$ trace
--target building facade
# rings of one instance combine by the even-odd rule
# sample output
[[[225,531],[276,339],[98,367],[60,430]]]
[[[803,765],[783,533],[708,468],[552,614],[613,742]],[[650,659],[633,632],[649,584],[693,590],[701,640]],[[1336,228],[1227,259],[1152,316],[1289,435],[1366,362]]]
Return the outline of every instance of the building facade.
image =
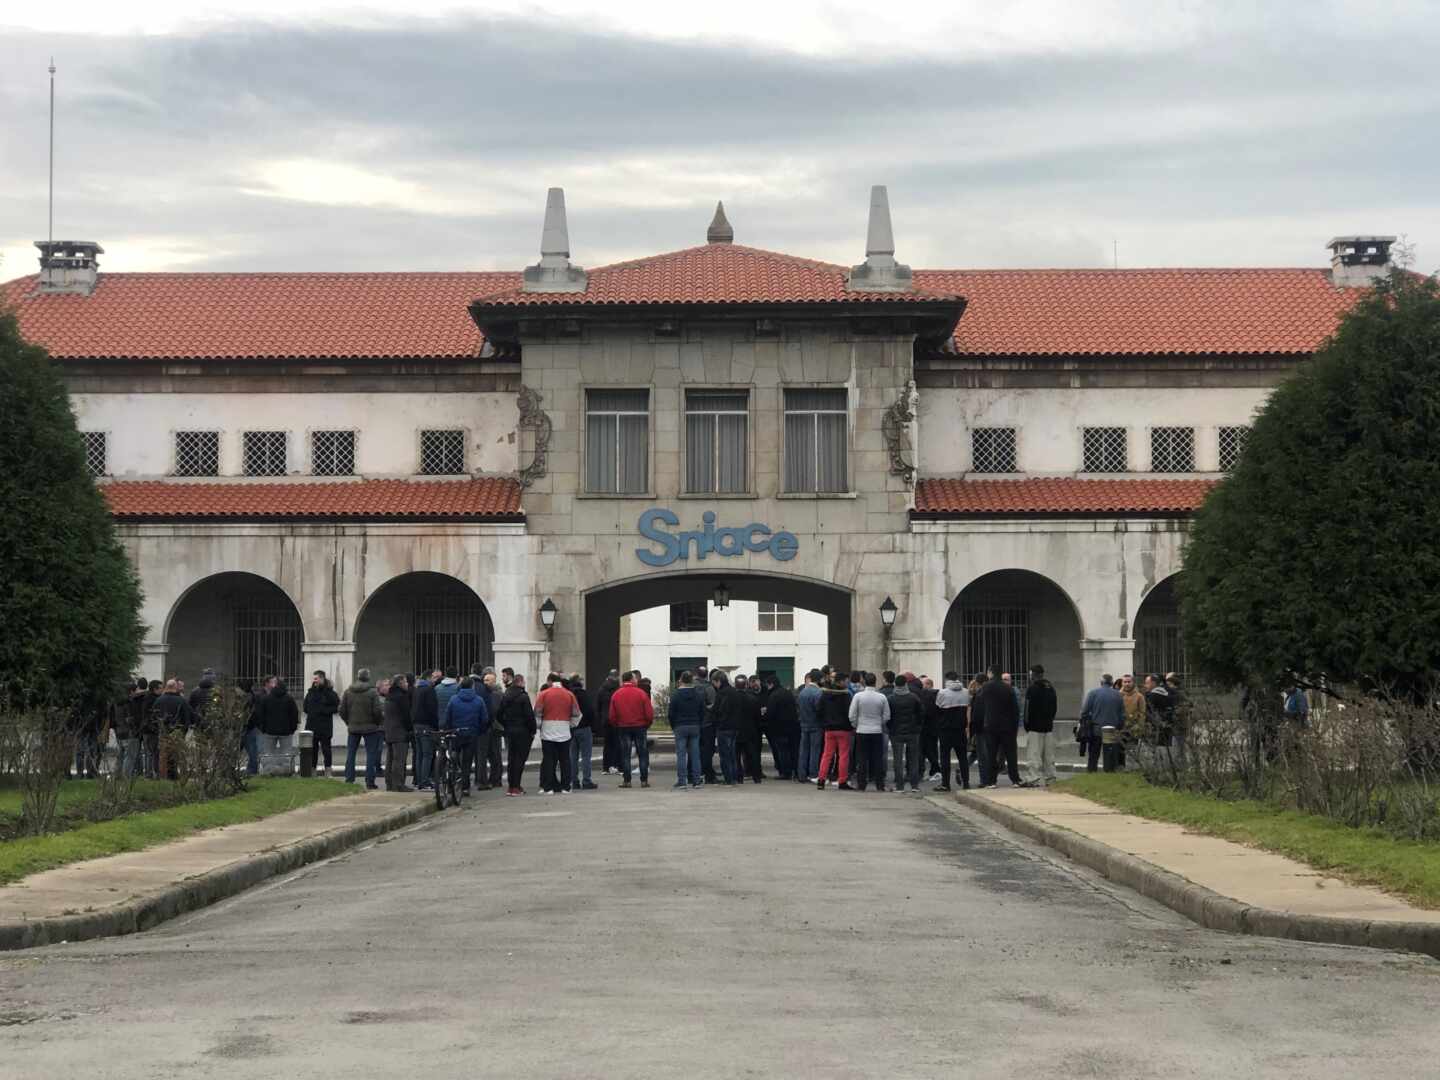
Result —
[[[741,612],[787,605],[823,618],[829,661],[931,674],[1044,663],[1070,716],[1102,672],[1185,668],[1176,597],[1188,517],[1243,451],[1249,422],[1274,385],[1314,352],[1361,289],[1388,268],[1388,237],[1339,237],[1324,269],[916,271],[896,261],[884,188],[873,191],[864,261],[848,268],[738,245],[720,209],[702,246],[587,271],[571,261],[562,194],[550,192],[539,262],[517,274],[102,274],[95,243],[42,243],[42,272],[0,286],[28,338],[47,347],[64,371],[91,459],[144,588],[144,674],[192,678],[208,665],[235,679],[278,673],[297,684],[317,668],[344,685],[360,665],[382,673],[491,662],[537,677],[554,666],[596,678],[650,643],[641,613],[678,605]],[[756,652],[708,662],[742,669],[783,654]],[[658,669],[682,654],[670,633],[665,659],[630,664]]]

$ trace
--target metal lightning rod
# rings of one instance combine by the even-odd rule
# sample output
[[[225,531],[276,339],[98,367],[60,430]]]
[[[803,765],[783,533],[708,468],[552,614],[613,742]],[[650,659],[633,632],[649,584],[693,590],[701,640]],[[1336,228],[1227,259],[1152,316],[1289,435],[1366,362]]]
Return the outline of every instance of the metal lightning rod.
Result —
[[[47,241],[53,242],[54,173],[54,129],[55,107],[55,75],[56,69],[52,55],[48,69],[50,78],[49,126],[49,203]]]

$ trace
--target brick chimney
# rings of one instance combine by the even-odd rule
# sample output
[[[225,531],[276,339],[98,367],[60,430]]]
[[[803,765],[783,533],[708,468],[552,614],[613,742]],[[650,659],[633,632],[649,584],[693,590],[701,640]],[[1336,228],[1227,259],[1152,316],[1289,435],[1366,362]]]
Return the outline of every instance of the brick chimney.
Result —
[[[585,270],[569,262],[570,250],[565,202],[563,188],[553,187],[548,190],[541,246],[541,257],[539,263],[525,268],[522,279],[522,291],[540,293],[584,293],[588,280]]]
[[[95,289],[98,276],[98,255],[105,251],[98,243],[90,241],[47,241],[35,241],[35,246],[40,249],[40,271],[39,291],[43,293],[67,293],[90,295]]]
[[[1369,287],[1389,273],[1393,266],[1390,254],[1391,245],[1396,241],[1396,236],[1347,236],[1333,238],[1326,246],[1331,251],[1332,283],[1337,287]]]
[[[895,247],[887,191],[885,185],[874,185],[871,191],[865,262],[850,269],[846,285],[848,291],[871,292],[911,292],[913,287],[911,267],[896,262],[894,257]]]

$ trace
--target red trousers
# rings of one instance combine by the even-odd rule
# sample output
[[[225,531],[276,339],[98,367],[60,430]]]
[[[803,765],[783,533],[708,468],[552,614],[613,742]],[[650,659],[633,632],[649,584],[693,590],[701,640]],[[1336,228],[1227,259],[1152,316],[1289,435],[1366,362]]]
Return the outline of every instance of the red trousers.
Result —
[[[837,776],[840,783],[848,782],[850,769],[851,735],[850,731],[826,730],[824,734],[824,741],[818,776],[828,777],[830,766],[837,756],[839,761]]]

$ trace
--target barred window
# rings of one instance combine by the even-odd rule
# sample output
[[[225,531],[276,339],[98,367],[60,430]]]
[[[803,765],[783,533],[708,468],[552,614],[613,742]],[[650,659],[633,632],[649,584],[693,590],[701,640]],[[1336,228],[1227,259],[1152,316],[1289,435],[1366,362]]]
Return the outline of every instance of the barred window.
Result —
[[[708,604],[705,600],[673,603],[669,606],[670,618],[670,631],[675,632],[704,632],[708,630]]]
[[[355,431],[326,431],[311,432],[311,470],[314,475],[339,476],[354,475],[354,461]]]
[[[848,392],[843,388],[829,389],[787,389],[784,393],[784,491],[795,493],[822,493],[848,491]]]
[[[984,473],[1008,473],[1017,471],[1016,429],[1012,428],[972,428],[972,471]]]
[[[284,431],[248,431],[243,433],[242,462],[244,474],[248,476],[284,476],[287,470],[288,433]]]
[[[794,609],[792,605],[761,601],[758,605],[758,630],[764,632],[794,631]]]
[[[1151,472],[1194,472],[1194,429],[1186,427],[1159,427],[1151,429]]]
[[[107,437],[105,432],[88,431],[82,433],[84,445],[86,465],[91,477],[102,477],[108,475],[107,444]]]
[[[586,396],[586,491],[594,493],[641,494],[648,490],[649,391],[645,389],[589,390]]]
[[[456,475],[466,472],[465,435],[464,430],[444,429],[440,430],[422,430],[420,441],[420,473],[427,475]]]
[[[1085,427],[1082,434],[1082,471],[1094,473],[1122,473],[1128,471],[1128,451],[1127,430],[1122,427]]]
[[[218,476],[219,470],[218,431],[176,431],[175,436],[175,476]]]
[[[747,391],[686,391],[686,491],[690,493],[744,493],[747,489],[747,435],[749,398]]]
[[[1218,432],[1218,462],[1221,471],[1230,471],[1234,469],[1244,451],[1250,428],[1243,426],[1237,427],[1219,427]]]

